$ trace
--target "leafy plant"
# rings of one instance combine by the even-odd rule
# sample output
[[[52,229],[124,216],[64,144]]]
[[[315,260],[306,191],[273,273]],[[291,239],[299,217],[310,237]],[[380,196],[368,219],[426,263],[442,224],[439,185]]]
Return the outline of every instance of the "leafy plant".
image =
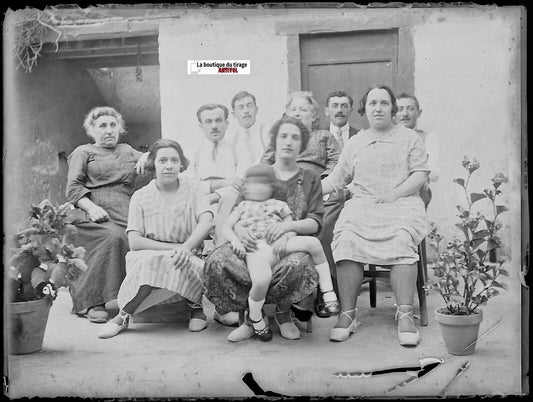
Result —
[[[505,267],[505,258],[493,263],[489,259],[490,252],[501,246],[501,240],[497,234],[501,227],[498,217],[508,209],[503,205],[497,205],[497,199],[501,194],[501,185],[508,182],[508,178],[501,173],[497,173],[491,180],[492,184],[491,188],[484,189],[482,193],[470,192],[468,189],[472,175],[480,166],[478,161],[465,156],[462,164],[468,173],[466,179],[458,178],[453,181],[463,188],[467,204],[465,209],[462,205],[457,206],[459,221],[455,226],[460,229],[464,239],[455,238],[447,244],[445,251],[439,251],[439,246],[443,238],[435,225],[428,237],[437,245],[438,260],[433,268],[436,279],[431,282],[430,287],[439,291],[446,304],[449,313],[455,315],[468,315],[475,314],[478,307],[486,304],[489,299],[499,294],[499,288],[507,291],[508,287],[500,278],[509,275]],[[489,200],[492,208],[491,218],[483,214],[479,210],[474,213],[474,205],[484,199]]]
[[[68,240],[69,236],[77,232],[77,228],[66,221],[67,211],[71,206],[70,202],[57,207],[47,200],[43,200],[38,206],[32,205],[30,217],[30,227],[14,235],[15,248],[9,262],[9,278],[11,290],[11,301],[17,302],[34,300],[48,296],[55,299],[57,288],[67,286],[69,282],[77,277],[81,271],[88,270],[83,258],[85,251],[84,247],[74,247]]]

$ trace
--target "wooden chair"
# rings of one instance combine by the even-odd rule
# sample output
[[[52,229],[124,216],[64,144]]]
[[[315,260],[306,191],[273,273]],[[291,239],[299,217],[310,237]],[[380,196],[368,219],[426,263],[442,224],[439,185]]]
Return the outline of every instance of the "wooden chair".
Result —
[[[426,290],[424,287],[427,281],[427,271],[426,248],[425,240],[424,239],[418,247],[419,259],[417,266],[418,273],[417,278],[417,288],[420,312],[420,322],[422,326],[427,326],[428,322],[427,313]],[[376,269],[376,265],[369,265],[368,268],[364,272],[365,282],[369,282],[370,292],[370,304],[374,309],[376,306],[376,297],[377,293],[376,278],[390,278],[390,269],[385,270],[385,269],[380,270]]]

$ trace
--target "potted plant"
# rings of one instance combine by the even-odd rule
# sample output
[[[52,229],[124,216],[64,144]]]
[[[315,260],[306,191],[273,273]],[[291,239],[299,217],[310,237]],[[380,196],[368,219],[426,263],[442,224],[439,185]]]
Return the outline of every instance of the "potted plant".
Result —
[[[481,193],[469,192],[470,177],[480,166],[477,160],[466,155],[462,163],[467,172],[466,179],[458,178],[454,180],[463,190],[466,197],[466,207],[457,205],[459,221],[455,226],[460,230],[461,239],[455,238],[448,243],[445,250],[439,251],[439,243],[444,239],[435,226],[428,237],[437,245],[437,261],[433,265],[435,279],[430,283],[430,287],[437,290],[447,306],[435,310],[436,320],[440,325],[445,343],[449,353],[456,355],[465,355],[474,353],[479,327],[483,317],[480,307],[486,304],[490,298],[497,296],[500,289],[508,290],[508,286],[500,280],[509,274],[505,268],[505,259],[501,258],[495,263],[490,262],[489,257],[491,251],[501,246],[501,241],[497,234],[501,227],[498,217],[507,210],[506,206],[497,204],[497,199],[501,194],[501,186],[509,181],[502,173],[498,173],[491,179],[492,185]],[[481,200],[489,201],[490,209],[490,216],[474,209],[482,204]]]
[[[74,247],[68,240],[69,236],[77,231],[75,226],[67,222],[67,211],[71,208],[71,204],[67,203],[57,207],[47,200],[43,200],[38,206],[32,205],[30,217],[29,227],[13,236],[14,246],[8,266],[9,323],[9,353],[14,354],[32,353],[41,349],[48,315],[52,302],[57,297],[57,289],[65,286],[81,272],[88,269],[83,259],[85,251],[84,247]]]

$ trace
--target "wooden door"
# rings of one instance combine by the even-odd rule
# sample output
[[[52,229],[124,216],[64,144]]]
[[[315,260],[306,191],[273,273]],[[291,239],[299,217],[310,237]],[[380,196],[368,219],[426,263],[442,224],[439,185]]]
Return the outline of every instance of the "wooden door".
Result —
[[[394,29],[386,30],[360,31],[336,33],[300,35],[300,44],[302,89],[312,91],[315,98],[320,104],[320,128],[329,128],[329,120],[324,113],[325,100],[329,93],[336,90],[345,90],[354,100],[354,110],[350,118],[350,125],[360,128],[368,128],[367,118],[356,113],[361,98],[369,87],[376,85],[387,85],[396,93],[398,86],[398,31]]]

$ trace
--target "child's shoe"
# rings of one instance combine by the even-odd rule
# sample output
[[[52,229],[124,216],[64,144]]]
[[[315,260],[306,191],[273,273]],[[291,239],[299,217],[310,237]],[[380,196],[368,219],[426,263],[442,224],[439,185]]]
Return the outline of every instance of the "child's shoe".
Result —
[[[340,305],[337,299],[336,293],[332,290],[333,291],[327,291],[322,294],[323,303],[317,309],[317,315],[320,317],[327,317],[340,314]]]

